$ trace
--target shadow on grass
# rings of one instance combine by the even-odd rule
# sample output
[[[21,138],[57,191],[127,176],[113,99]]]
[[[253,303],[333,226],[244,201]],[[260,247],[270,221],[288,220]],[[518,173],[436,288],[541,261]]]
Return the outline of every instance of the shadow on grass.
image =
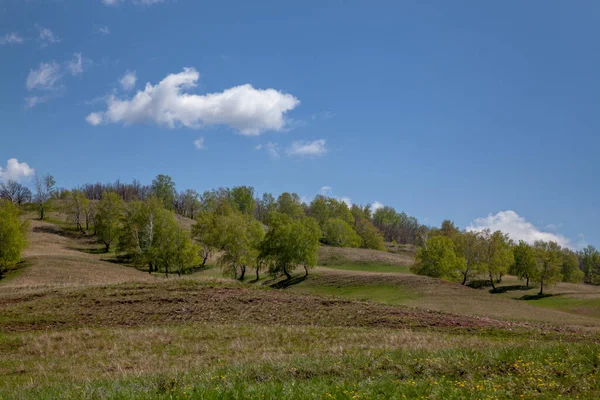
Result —
[[[295,276],[289,279],[281,280],[269,285],[271,288],[280,289],[284,289],[289,287],[300,283],[306,280],[309,277],[306,275],[302,275],[300,276]]]
[[[533,288],[531,286],[519,285],[510,285],[508,286],[504,286],[496,287],[496,290],[490,290],[490,293],[504,293],[512,291],[525,291],[530,290]]]
[[[550,294],[537,294],[535,295],[526,295],[519,298],[517,299],[520,300],[537,300],[549,297],[552,297],[556,295]]]
[[[4,270],[0,269],[0,281],[7,280],[16,276],[26,268],[32,265],[32,262],[29,260],[22,260],[16,264],[9,267]]]
[[[53,234],[63,237],[74,239],[88,238],[90,236],[81,232],[81,231],[74,228],[62,228],[55,225],[53,226],[38,226],[33,228],[34,232]]]
[[[105,248],[104,247],[90,248],[72,247],[68,247],[68,249],[77,251],[82,252],[88,254],[98,255],[101,254],[108,254]]]

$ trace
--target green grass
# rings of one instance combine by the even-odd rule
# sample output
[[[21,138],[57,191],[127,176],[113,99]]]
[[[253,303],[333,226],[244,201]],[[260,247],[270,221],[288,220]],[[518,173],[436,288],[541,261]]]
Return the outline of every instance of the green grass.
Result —
[[[551,296],[533,300],[529,300],[528,303],[534,305],[566,312],[574,314],[587,316],[596,318],[600,318],[600,298],[575,298],[559,296]]]
[[[341,270],[356,271],[372,272],[387,273],[410,273],[410,269],[408,266],[392,265],[381,263],[345,263],[339,264],[326,265],[323,267]]]

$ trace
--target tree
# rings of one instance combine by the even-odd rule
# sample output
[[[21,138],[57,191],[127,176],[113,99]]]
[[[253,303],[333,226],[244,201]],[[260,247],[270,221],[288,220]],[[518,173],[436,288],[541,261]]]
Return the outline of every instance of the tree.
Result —
[[[163,207],[169,210],[173,210],[174,206],[176,194],[176,189],[175,184],[170,176],[166,175],[160,174],[152,182],[151,189],[154,196],[161,200]]]
[[[277,212],[285,214],[293,218],[300,218],[304,216],[304,209],[301,201],[299,196],[295,193],[292,194],[285,192],[278,197],[277,202]]]
[[[66,200],[66,204],[65,208],[72,222],[76,225],[76,229],[80,231],[85,234],[86,232],[83,228],[83,224],[87,214],[87,210],[89,209],[89,200],[86,198],[84,193],[79,190],[75,189],[69,193]],[[88,223],[86,223],[86,230],[87,228]]]
[[[315,265],[317,261],[317,253],[319,246],[319,240],[321,233],[317,222],[312,218],[305,218],[294,219],[290,215],[278,212],[272,212],[269,216],[269,229],[262,243],[259,259],[262,260],[270,266],[270,273],[274,275],[282,273],[289,279],[291,279],[291,273],[299,266],[304,266],[307,275],[309,269]]]
[[[513,252],[514,262],[511,268],[513,273],[521,280],[526,280],[526,286],[529,286],[530,279],[535,275],[537,266],[533,248],[524,241],[520,241],[518,245],[513,248]]]
[[[256,267],[260,253],[260,245],[265,234],[262,225],[251,216],[235,212],[225,216],[220,216],[217,218],[224,219],[224,236],[220,248],[222,252],[219,262],[223,267],[224,274],[232,273],[237,280],[239,271],[239,280],[244,280],[247,268],[255,265]]]
[[[563,258],[562,260],[561,273],[563,282],[576,283],[582,282],[584,277],[584,272],[580,268],[579,259],[576,253],[568,249],[563,249],[562,254]]]
[[[27,223],[22,223],[19,216],[19,210],[13,203],[7,200],[0,200],[0,278],[8,268],[20,261],[22,251],[27,246],[27,233],[28,227]]]
[[[232,201],[235,205],[236,209],[243,214],[250,215],[254,215],[256,207],[256,202],[254,198],[254,188],[247,186],[236,186],[231,189],[230,196]]]
[[[506,273],[514,261],[513,255],[510,242],[508,235],[504,234],[500,231],[496,231],[492,234],[489,229],[481,231],[482,239],[482,244],[483,266],[489,277],[493,291],[497,291],[494,282],[496,278]]]
[[[352,226],[342,219],[340,218],[330,218],[325,224],[323,228],[324,240],[327,244],[342,247],[352,247],[356,248],[361,246],[361,237],[353,230]]]
[[[585,282],[593,284],[600,284],[600,252],[590,245],[583,249],[580,253],[581,266],[583,271],[585,275]]]
[[[19,205],[30,202],[32,199],[32,194],[30,190],[19,182],[12,180],[8,180],[8,181],[0,183],[0,199],[5,199],[10,201]]]
[[[385,249],[384,243],[383,236],[375,226],[367,219],[359,218],[356,222],[354,228],[356,232],[359,236],[361,240],[361,247],[363,248],[379,250],[384,251]]]
[[[536,241],[533,246],[536,263],[536,272],[533,277],[533,281],[540,284],[540,288],[539,295],[543,295],[544,286],[549,286],[561,280],[562,278],[561,272],[562,262],[563,261],[561,247],[555,242],[550,242]]]
[[[256,199],[256,217],[259,221],[264,222],[267,216],[270,212],[275,210],[277,206],[274,197],[269,193],[264,193],[261,199]]]
[[[35,200],[38,205],[40,220],[44,219],[50,200],[56,191],[55,186],[56,183],[54,178],[50,174],[37,175],[36,173],[35,179],[35,183],[36,191]]]
[[[175,211],[179,214],[194,220],[199,207],[199,194],[195,190],[187,189],[186,191],[181,193],[177,195],[175,202]]]
[[[460,263],[457,269],[458,274],[461,276],[461,284],[463,285],[475,275],[481,272],[483,259],[482,250],[483,249],[481,235],[477,232],[467,231],[463,232],[457,231],[452,234],[454,238],[455,247],[455,251],[458,257],[465,261]]]
[[[155,213],[153,234],[152,241],[148,250],[147,258],[154,267],[155,271],[163,271],[166,278],[175,268],[179,276],[190,266],[194,265],[198,259],[198,248],[192,244],[188,233],[183,230],[176,219],[173,212],[162,208],[158,208]]]
[[[456,271],[461,268],[461,264],[465,261],[456,255],[453,242],[448,237],[442,236],[435,236],[428,241],[427,246],[422,247],[417,251],[416,262],[411,268],[414,273],[427,276],[444,279],[454,279],[456,276]]]
[[[97,210],[95,228],[99,238],[105,246],[106,253],[110,251],[110,247],[118,238],[121,232],[121,223],[123,219],[123,201],[118,194],[113,192],[109,193],[105,192],[102,197],[98,205]]]

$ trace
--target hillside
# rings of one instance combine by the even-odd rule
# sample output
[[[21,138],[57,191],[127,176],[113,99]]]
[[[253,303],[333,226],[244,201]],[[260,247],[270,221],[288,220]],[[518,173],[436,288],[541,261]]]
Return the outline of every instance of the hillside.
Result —
[[[180,278],[166,278],[114,263],[114,254],[105,254],[93,239],[62,227],[60,220],[31,221],[30,244],[25,254],[27,265],[0,282],[0,398],[54,398],[68,394],[72,398],[220,398],[224,397],[319,398],[322,392],[337,398],[379,398],[396,396],[446,398],[449,393],[458,398],[482,398],[502,388],[505,399],[515,393],[555,393],[550,381],[583,398],[592,393],[600,393],[597,380],[591,378],[599,369],[591,360],[599,354],[600,320],[594,316],[539,307],[515,298],[514,292],[491,294],[485,289],[472,289],[453,283],[406,273],[413,260],[409,254],[325,247],[319,249],[319,265],[306,279],[300,273],[288,289],[273,289],[273,280],[265,276],[258,283],[248,284],[220,278],[217,267]],[[564,295],[596,300],[597,288],[564,284],[552,289]],[[509,380],[503,372],[508,366],[523,364],[524,370]],[[565,381],[564,372],[573,362],[580,366]],[[543,377],[544,385],[527,383],[531,377]],[[541,363],[539,369],[528,369],[528,361]],[[552,360],[552,368],[543,367],[543,360]]]

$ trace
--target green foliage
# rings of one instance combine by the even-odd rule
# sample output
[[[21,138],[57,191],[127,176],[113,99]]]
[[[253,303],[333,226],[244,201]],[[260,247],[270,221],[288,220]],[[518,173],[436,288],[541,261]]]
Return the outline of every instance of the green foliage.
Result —
[[[350,224],[340,218],[332,218],[327,221],[323,227],[324,241],[330,245],[342,247],[352,247],[356,248],[361,246],[361,237],[355,232]]]
[[[379,231],[368,219],[358,218],[356,221],[354,228],[361,240],[361,248],[373,249],[383,251],[385,250],[383,235]]]
[[[231,189],[230,194],[231,199],[237,210],[243,214],[249,215],[253,216],[255,212],[256,206],[256,202],[254,198],[254,188],[247,186],[238,186]]]
[[[457,275],[457,270],[461,268],[465,260],[456,255],[452,240],[444,236],[436,236],[428,240],[427,245],[420,248],[417,253],[415,266],[411,267],[411,272],[421,275],[444,279],[455,279]]]
[[[244,279],[247,268],[256,266],[258,262],[258,258],[260,254],[260,246],[265,234],[264,230],[261,224],[251,216],[239,213],[232,213],[228,215],[215,216],[216,228],[223,230],[217,245],[222,254],[219,259],[219,263],[223,266],[223,272],[226,274],[232,274],[235,278]]]
[[[576,253],[568,249],[563,249],[563,256],[561,269],[561,273],[563,282],[575,283],[579,283],[583,281],[584,276],[584,272],[580,270],[579,259]]]
[[[82,191],[75,189],[72,191],[67,191],[66,200],[65,210],[70,219],[76,226],[77,230],[84,232],[83,224],[84,224],[86,213],[90,206],[90,202]]]
[[[104,244],[107,252],[110,250],[110,246],[116,241],[121,233],[121,228],[122,224],[124,203],[120,196],[113,192],[104,192],[97,208],[96,221],[95,226],[96,232],[99,238]]]
[[[536,269],[535,273],[532,277],[533,281],[540,284],[540,290],[539,294],[542,295],[544,287],[554,284],[562,279],[561,269],[563,261],[562,250],[560,246],[555,242],[546,242],[538,241],[534,243],[533,251],[536,263]]]
[[[27,233],[28,227],[27,223],[22,223],[19,216],[19,211],[16,205],[7,200],[0,200],[0,278],[6,269],[14,265],[20,261],[22,251],[27,246]]]
[[[300,218],[304,216],[304,209],[300,197],[296,193],[292,193],[284,192],[278,197],[277,202],[277,208],[276,208],[279,213],[285,214],[293,218]]]
[[[595,284],[600,284],[600,253],[597,249],[590,245],[582,250],[580,253],[581,264],[583,271],[585,275],[585,282]]]
[[[464,285],[476,275],[482,271],[483,267],[482,263],[483,259],[483,241],[481,235],[476,232],[467,231],[463,232],[457,231],[451,233],[451,235],[455,244],[455,251],[457,255],[462,260],[457,269],[462,279],[461,280],[462,285]]]
[[[507,235],[498,230],[491,234],[489,228],[481,232],[483,242],[482,243],[482,258],[484,270],[488,274],[491,285],[494,291],[496,290],[494,282],[496,280],[508,272],[509,268],[514,262],[513,253],[511,247],[511,242]]]
[[[511,267],[511,272],[515,274],[520,280],[526,280],[528,286],[529,286],[529,282],[536,273],[537,266],[533,248],[524,241],[520,241],[518,245],[513,248],[514,263]]]
[[[373,214],[373,223],[384,235],[384,239],[389,242],[394,240],[402,244],[415,244],[423,242],[425,227],[421,226],[416,218],[410,217],[404,212],[398,213],[393,207],[385,206],[377,209]]]
[[[163,207],[171,211],[174,207],[176,195],[176,187],[174,182],[170,176],[166,175],[160,174],[152,182],[151,189],[154,196],[161,200]]]
[[[277,212],[273,212],[268,216],[269,228],[261,246],[260,258],[266,262],[269,266],[269,272],[274,275],[283,273],[288,279],[291,278],[291,273],[299,266],[303,266],[308,275],[308,269],[316,265],[317,259],[317,254],[321,232],[317,222],[312,218],[294,218],[287,214]]]

